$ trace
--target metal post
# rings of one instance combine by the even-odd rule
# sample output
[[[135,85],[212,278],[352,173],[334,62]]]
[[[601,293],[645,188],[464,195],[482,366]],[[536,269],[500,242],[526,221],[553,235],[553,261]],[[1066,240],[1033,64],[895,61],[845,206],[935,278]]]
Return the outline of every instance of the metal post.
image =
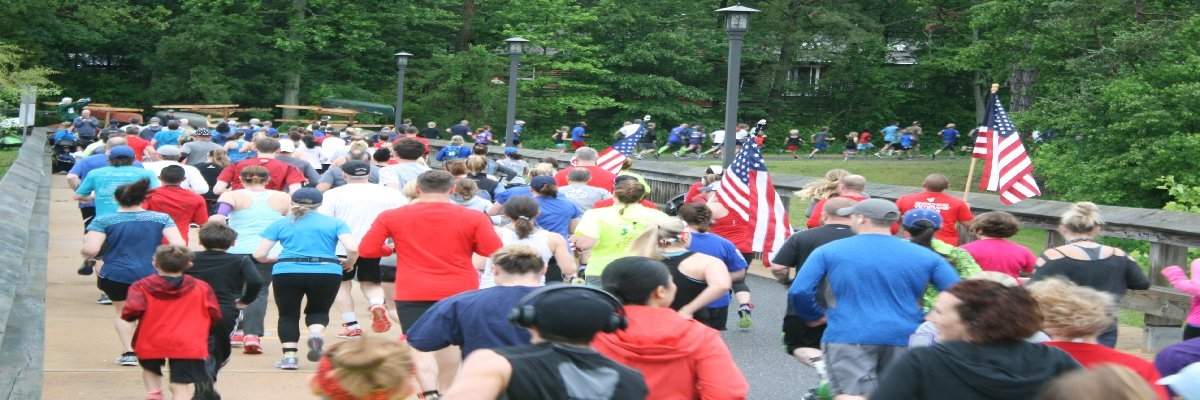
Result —
[[[737,152],[736,135],[737,116],[740,84],[740,62],[744,32],[727,32],[729,43],[729,48],[727,72],[726,99],[725,117],[724,121],[725,139],[723,146],[723,165],[726,169],[732,163]]]
[[[507,106],[506,117],[505,146],[515,146],[515,136],[514,131],[516,107],[518,71],[520,54],[510,52],[509,57],[510,61],[509,65]]]
[[[404,84],[406,69],[406,65],[398,65],[398,74],[397,89],[395,109],[394,111],[395,123],[396,128],[398,129],[403,120],[402,115],[404,95]]]

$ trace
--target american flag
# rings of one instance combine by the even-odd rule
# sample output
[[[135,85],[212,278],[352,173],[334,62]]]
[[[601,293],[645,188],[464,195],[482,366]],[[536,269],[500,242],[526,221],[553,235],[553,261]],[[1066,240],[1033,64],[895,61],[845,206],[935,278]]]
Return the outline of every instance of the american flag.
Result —
[[[640,121],[638,130],[633,134],[619,140],[609,147],[599,153],[597,165],[615,175],[619,173],[624,162],[627,158],[633,156],[639,141],[646,134],[645,120]]]
[[[993,93],[990,97],[984,125],[978,128],[978,134],[973,153],[973,157],[985,160],[984,170],[980,184],[980,189],[998,192],[1002,203],[1007,206],[1041,194],[1037,183],[1032,175],[1033,169],[1032,163],[1011,120],[1001,104],[997,95]]]
[[[765,253],[763,259],[768,260],[781,247],[792,232],[787,211],[771,180],[759,146],[752,141],[746,141],[719,183],[716,193],[718,201],[753,227],[752,251]]]

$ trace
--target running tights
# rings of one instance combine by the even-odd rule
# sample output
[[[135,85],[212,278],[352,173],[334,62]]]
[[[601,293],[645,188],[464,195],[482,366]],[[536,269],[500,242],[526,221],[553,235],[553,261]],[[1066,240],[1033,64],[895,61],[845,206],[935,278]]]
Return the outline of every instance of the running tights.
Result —
[[[329,325],[329,311],[335,300],[341,281],[341,275],[330,274],[286,273],[274,275],[274,296],[279,315],[278,320],[278,326],[279,336],[282,343],[299,342],[300,332],[299,326],[302,300],[307,299],[307,303],[303,311],[305,318],[305,326],[316,325]]]

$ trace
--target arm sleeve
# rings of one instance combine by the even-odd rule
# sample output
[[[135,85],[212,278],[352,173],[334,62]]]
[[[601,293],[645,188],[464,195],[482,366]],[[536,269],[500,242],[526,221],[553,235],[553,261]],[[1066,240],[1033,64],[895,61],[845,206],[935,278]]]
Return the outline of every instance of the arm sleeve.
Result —
[[[270,225],[265,229],[264,229],[260,235],[263,239],[273,241],[278,241],[281,227],[283,223],[291,222],[286,218],[278,220]]]
[[[89,194],[94,191],[95,181],[92,174],[88,174],[83,180],[76,190],[76,194],[81,196],[85,196]]]
[[[709,345],[702,347],[695,360],[698,392],[706,400],[742,400],[747,398],[749,387],[747,380],[734,361],[731,354],[726,345],[720,338],[716,332],[708,331],[709,337]]]
[[[221,171],[218,176],[217,181],[226,183],[232,185],[234,177],[234,165],[230,165]]]
[[[973,214],[968,204],[964,202],[958,204],[959,206],[957,214],[957,218],[958,222],[970,222],[973,218]]]
[[[496,251],[500,249],[503,245],[496,232],[490,220],[487,216],[481,214],[477,216],[475,235],[474,253],[487,257],[489,257]]]
[[[1196,275],[1200,272],[1200,263],[1193,263],[1192,268],[1192,279],[1188,278],[1183,269],[1178,266],[1171,266],[1164,269],[1162,273],[1168,280],[1173,287],[1193,297],[1200,297],[1200,275]]]
[[[894,399],[898,400],[920,398],[921,390],[920,386],[921,378],[920,374],[921,368],[910,353],[903,356],[888,368],[880,379],[877,389],[871,396],[871,400],[885,400]]]
[[[294,184],[304,184],[306,180],[305,174],[295,167],[289,164],[287,170],[288,171],[285,175],[284,185],[285,187],[290,186]]]
[[[332,172],[336,169],[330,168],[320,175],[320,176],[316,182],[321,183],[332,185],[336,182],[335,172]],[[386,169],[380,169],[380,182],[384,182]]]
[[[795,268],[799,266],[799,260],[797,260],[796,244],[794,239],[798,236],[794,235],[785,242],[771,260],[771,263],[785,266],[791,268]]]
[[[128,291],[127,298],[121,313],[121,319],[132,322],[141,318],[146,309],[146,298],[142,285],[135,283]]]
[[[575,235],[584,236],[594,239],[599,239],[600,233],[600,229],[599,222],[596,216],[593,212],[585,212],[582,217],[580,222],[576,228]]]
[[[385,242],[391,235],[387,222],[383,219],[385,214],[381,214],[372,224],[368,231],[363,237],[360,242],[358,251],[361,258],[382,258],[391,255],[392,251],[385,246]]]
[[[453,317],[453,302],[444,301],[435,304],[418,319],[409,329],[407,333],[407,341],[414,349],[425,352],[430,352],[442,349],[452,345],[460,345],[462,341],[458,329],[457,321]]]
[[[788,291],[788,298],[800,318],[805,321],[814,321],[820,319],[826,311],[818,304],[816,296],[818,287],[826,272],[822,248],[818,248],[808,258],[798,272],[796,277]]]
[[[211,320],[214,324],[219,322],[222,318],[222,315],[219,303],[212,288],[206,284],[201,287],[205,287],[205,302],[206,308]]]
[[[725,241],[723,244],[722,258],[727,267],[730,272],[740,271],[748,268],[748,264],[737,249],[731,242]]]
[[[192,215],[189,222],[202,226],[206,223],[209,217],[207,203],[201,200],[197,204],[193,209]]]
[[[249,304],[256,300],[264,284],[264,280],[258,272],[250,258],[251,257],[241,257],[240,267],[244,280],[245,285],[243,294],[240,301],[244,304]]]
[[[1151,283],[1146,275],[1137,264],[1136,262],[1126,256],[1125,255],[1126,274],[1127,288],[1135,290],[1145,290],[1150,288]]]
[[[942,257],[937,257],[937,262],[934,267],[931,274],[931,282],[939,291],[944,291],[960,281],[960,277],[953,267]]]
[[[197,168],[189,165],[185,165],[186,178],[189,186],[192,192],[203,195],[208,192],[210,188],[204,177]]]

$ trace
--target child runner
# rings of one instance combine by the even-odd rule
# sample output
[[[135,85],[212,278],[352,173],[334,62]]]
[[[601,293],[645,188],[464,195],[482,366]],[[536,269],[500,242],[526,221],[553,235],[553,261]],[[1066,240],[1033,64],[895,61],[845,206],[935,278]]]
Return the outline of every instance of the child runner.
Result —
[[[882,158],[880,154],[886,151],[890,157],[898,147],[899,136],[898,133],[899,129],[898,125],[898,121],[893,121],[887,126],[881,129],[885,145],[874,155],[878,158]]]
[[[845,137],[844,161],[848,161],[848,159],[852,158],[857,152],[857,143],[858,133],[854,131],[850,131]]]
[[[699,159],[701,156],[702,147],[704,143],[706,135],[704,131],[704,127],[698,125],[691,129],[688,136],[688,147],[683,151],[683,155],[695,153]],[[681,156],[680,153],[676,153],[677,158]]]
[[[946,128],[940,131],[939,133],[942,139],[943,145],[939,150],[935,151],[931,158],[935,160],[937,155],[946,150],[950,150],[955,160],[958,155],[955,146],[957,146],[959,133],[955,128],[955,124],[951,123],[946,125]]]
[[[803,141],[801,137],[799,129],[791,129],[788,133],[785,144],[785,152],[792,154],[794,159],[800,159],[797,153]]]
[[[570,128],[566,126],[561,126],[553,133],[552,138],[554,142],[555,146],[555,150],[559,152],[566,152],[566,142],[569,138],[569,134]]]
[[[687,136],[690,132],[689,125],[685,123],[677,127],[671,129],[668,135],[666,144],[662,147],[658,149],[656,157],[668,151],[676,152],[681,148]]]
[[[912,159],[912,152],[916,144],[916,137],[913,131],[907,129],[902,131],[899,140],[900,158]]]
[[[209,344],[209,362],[206,366],[210,377],[215,381],[217,373],[231,355],[231,342],[228,340],[239,318],[240,312],[257,299],[264,283],[250,258],[244,255],[226,253],[237,239],[237,232],[223,223],[213,222],[204,225],[199,231],[199,240],[204,250],[194,254],[193,266],[185,273],[209,284],[212,288],[221,311],[222,318],[211,326]]]
[[[871,141],[872,140],[872,136],[869,130],[863,130],[859,135],[857,143],[857,148],[859,153],[864,154],[870,149],[874,147]]]
[[[813,159],[816,153],[825,151],[828,147],[829,133],[829,127],[823,127],[820,131],[812,135],[811,140],[813,144],[813,149],[808,156],[809,159]]]
[[[212,289],[207,283],[182,273],[192,265],[192,253],[184,246],[168,245],[159,247],[154,254],[153,263],[158,272],[136,282],[128,289],[128,300],[121,313],[121,318],[130,323],[139,322],[135,337],[134,348],[143,357],[138,362],[143,369],[143,381],[146,387],[148,400],[162,400],[162,366],[169,363],[170,375],[170,389],[173,399],[190,399],[199,388],[211,389],[211,381],[205,367],[205,360],[208,356],[208,334],[210,326],[221,319],[221,312]]]
[[[574,150],[587,146],[586,139],[587,136],[586,131],[587,125],[585,121],[580,121],[576,127],[572,128],[570,132],[571,144],[571,149]]]

